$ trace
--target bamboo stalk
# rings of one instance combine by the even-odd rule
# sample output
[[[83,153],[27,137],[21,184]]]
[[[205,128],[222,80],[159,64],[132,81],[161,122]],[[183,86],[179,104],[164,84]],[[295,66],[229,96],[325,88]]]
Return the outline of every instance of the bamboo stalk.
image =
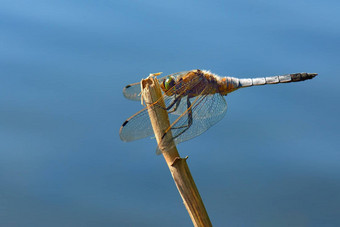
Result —
[[[205,226],[212,226],[208,215],[191,174],[185,158],[181,158],[174,143],[173,142],[171,132],[166,134],[166,136],[162,139],[163,136],[166,129],[170,127],[170,124],[167,112],[165,106],[164,100],[160,100],[156,106],[161,106],[164,108],[153,108],[152,103],[156,102],[162,95],[160,86],[158,80],[151,73],[148,78],[141,81],[141,86],[143,98],[147,106],[150,119],[158,145],[170,170],[172,176],[186,208],[194,225],[198,227]],[[165,143],[160,141],[168,141]]]

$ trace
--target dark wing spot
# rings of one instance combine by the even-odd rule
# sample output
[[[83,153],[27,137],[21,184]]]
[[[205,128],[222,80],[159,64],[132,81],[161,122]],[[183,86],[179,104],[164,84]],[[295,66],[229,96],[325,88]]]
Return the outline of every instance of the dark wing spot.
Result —
[[[132,86],[130,85],[125,86],[126,89]]]
[[[122,125],[123,128],[129,121],[127,119]]]

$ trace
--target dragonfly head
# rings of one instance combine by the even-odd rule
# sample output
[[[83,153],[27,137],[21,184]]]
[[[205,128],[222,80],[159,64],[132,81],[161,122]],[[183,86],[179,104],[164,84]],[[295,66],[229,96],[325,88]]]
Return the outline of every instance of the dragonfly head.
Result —
[[[171,89],[175,84],[175,78],[173,76],[169,76],[165,79],[164,79],[161,85],[162,89],[165,91],[167,91]]]

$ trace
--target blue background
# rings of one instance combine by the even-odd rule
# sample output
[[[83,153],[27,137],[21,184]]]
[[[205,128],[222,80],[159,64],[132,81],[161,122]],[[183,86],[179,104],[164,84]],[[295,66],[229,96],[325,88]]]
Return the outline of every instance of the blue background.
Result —
[[[132,1],[16,1],[2,0],[0,9],[0,222],[5,226],[191,226],[191,222],[175,186],[162,156],[155,156],[155,140],[146,139],[130,143],[121,143],[118,132],[122,122],[141,108],[140,103],[123,99],[122,88],[127,84],[135,82],[153,72],[171,73],[199,68],[206,69],[223,76],[251,77],[276,75],[299,72],[317,72],[320,76],[306,82],[256,87],[239,90],[227,96],[228,110],[226,117],[203,135],[178,146],[181,156],[189,156],[188,163],[214,226],[340,226],[340,107],[339,103],[340,63],[340,2],[335,0],[317,1],[288,0],[284,1]]]

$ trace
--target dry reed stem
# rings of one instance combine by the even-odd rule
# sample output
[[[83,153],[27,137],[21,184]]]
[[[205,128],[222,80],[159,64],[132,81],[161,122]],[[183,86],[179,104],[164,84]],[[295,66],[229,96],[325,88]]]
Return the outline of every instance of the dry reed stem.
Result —
[[[148,111],[156,139],[159,147],[169,168],[178,190],[183,200],[185,206],[189,214],[194,225],[198,227],[205,226],[212,226],[206,210],[203,203],[189,169],[185,159],[181,158],[172,139],[171,131],[162,139],[163,134],[170,125],[168,115],[166,110],[164,100],[160,100],[157,105],[164,108],[152,108],[152,104],[161,98],[162,95],[160,86],[158,80],[151,74],[148,78],[141,81],[142,94],[145,102],[148,107]],[[165,143],[161,143],[161,141],[168,141]]]

